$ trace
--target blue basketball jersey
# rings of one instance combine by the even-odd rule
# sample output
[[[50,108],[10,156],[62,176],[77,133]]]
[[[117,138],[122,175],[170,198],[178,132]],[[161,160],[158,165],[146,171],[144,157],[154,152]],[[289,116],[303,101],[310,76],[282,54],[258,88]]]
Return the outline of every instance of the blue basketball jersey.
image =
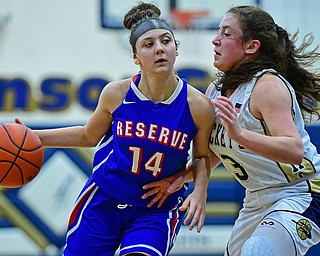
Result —
[[[98,186],[107,194],[125,203],[136,206],[146,207],[151,199],[142,200],[141,197],[146,191],[142,189],[142,185],[170,176],[179,171],[184,167],[188,159],[188,151],[192,140],[197,132],[189,107],[187,99],[187,83],[179,78],[178,85],[171,97],[164,102],[154,103],[144,96],[138,89],[138,85],[141,78],[141,73],[132,78],[131,85],[122,103],[113,113],[113,119],[112,130],[107,133],[95,153],[93,165],[93,179]],[[176,202],[176,199],[184,193],[186,188],[183,188],[168,197],[165,203]]]

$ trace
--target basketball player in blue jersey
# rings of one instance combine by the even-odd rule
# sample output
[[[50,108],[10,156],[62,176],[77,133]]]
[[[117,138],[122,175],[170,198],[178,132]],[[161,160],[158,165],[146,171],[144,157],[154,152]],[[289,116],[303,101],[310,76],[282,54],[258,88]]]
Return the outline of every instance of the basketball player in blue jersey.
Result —
[[[313,115],[319,119],[319,112],[304,100],[308,99],[316,103],[320,101],[320,76],[307,70],[303,64],[314,63],[320,55],[316,50],[305,51],[312,42],[312,38],[306,39],[300,48],[295,47],[286,30],[276,24],[271,16],[260,8],[249,6],[238,6],[230,9],[221,20],[219,32],[212,41],[214,48],[214,65],[219,71],[217,80],[209,86],[206,93],[216,110],[216,118],[210,141],[213,168],[221,162],[247,190],[243,206],[236,221],[224,256],[298,256],[305,255],[308,249],[320,241],[320,156],[304,128],[304,115]],[[144,195],[144,199],[156,193],[149,206],[160,200],[160,205],[165,202],[164,198],[190,178],[191,164],[186,170],[165,180],[146,185],[146,189],[153,188]],[[168,188],[171,181],[172,185]]]
[[[128,12],[124,18],[124,26],[131,31],[130,40],[133,51],[134,63],[139,66],[140,72],[129,79],[110,83],[103,89],[96,109],[85,126],[71,127],[34,131],[40,138],[44,147],[92,147],[100,143],[94,158],[93,173],[77,199],[76,205],[70,217],[64,256],[112,256],[119,247],[120,255],[146,255],[157,256],[168,255],[173,246],[182,222],[190,223],[190,231],[196,226],[199,233],[204,223],[207,188],[210,170],[210,153],[208,142],[213,125],[214,111],[207,97],[175,75],[174,65],[178,51],[172,28],[166,21],[160,18],[160,10],[154,5],[141,2]],[[171,176],[186,166],[191,142],[192,144],[192,157],[196,167],[193,169],[194,189],[190,196],[184,198],[185,186],[169,196],[161,208],[147,206],[149,201],[142,198],[145,184]],[[184,215],[189,207],[185,220]]]

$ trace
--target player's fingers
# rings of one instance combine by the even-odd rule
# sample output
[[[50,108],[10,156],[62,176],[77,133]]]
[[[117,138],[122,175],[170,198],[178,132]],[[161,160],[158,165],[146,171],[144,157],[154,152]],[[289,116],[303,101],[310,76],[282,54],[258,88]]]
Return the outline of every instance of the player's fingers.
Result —
[[[15,123],[19,124],[24,125],[22,121],[18,118],[16,118],[14,119]]]
[[[163,195],[163,193],[159,192],[149,203],[147,206],[148,208],[152,207],[155,203],[159,201]]]
[[[191,221],[189,226],[189,230],[192,230],[194,226],[195,227],[198,222],[199,221],[201,212],[200,211],[198,207],[190,207],[190,213],[193,215],[190,215]]]
[[[190,223],[189,226],[189,230],[192,230],[195,225],[197,221],[197,216],[193,215],[195,214],[193,209],[189,208],[189,210],[185,219],[184,223],[186,226],[189,222]]]
[[[193,230],[193,229],[196,225],[198,221],[198,219],[195,215],[192,219],[191,224],[190,222],[189,229],[190,231]]]
[[[192,218],[193,218],[195,209],[191,206],[191,200],[189,196],[188,196],[184,203],[183,204],[179,209],[181,210],[185,210],[189,207],[188,211],[185,218],[184,223],[185,225],[189,223]]]
[[[156,187],[159,187],[160,186],[160,182],[159,181],[156,181],[149,183],[143,186],[143,189],[148,189]]]
[[[167,191],[169,194],[173,193],[182,187],[184,183],[184,178],[183,176],[179,176],[170,186],[167,190]]]
[[[182,211],[186,211],[189,206],[190,200],[190,199],[188,196],[184,202],[183,202],[182,206],[179,207],[179,210]]]
[[[160,193],[160,188],[158,187],[156,187],[150,190],[144,194],[143,193],[142,199],[145,199],[153,195],[158,193],[159,191]]]
[[[158,208],[160,208],[163,204],[165,200],[168,196],[165,194],[164,193],[158,204]]]
[[[228,97],[222,96],[218,96],[216,100],[214,101],[217,102],[218,102],[228,108],[233,108],[233,106],[232,102]]]
[[[214,106],[218,108],[219,110],[219,115],[223,115],[221,114],[227,115],[229,112],[228,108],[220,102],[216,101],[214,102]]]
[[[201,212],[199,219],[198,218],[197,232],[200,233],[203,226],[204,226],[205,216],[205,212]]]

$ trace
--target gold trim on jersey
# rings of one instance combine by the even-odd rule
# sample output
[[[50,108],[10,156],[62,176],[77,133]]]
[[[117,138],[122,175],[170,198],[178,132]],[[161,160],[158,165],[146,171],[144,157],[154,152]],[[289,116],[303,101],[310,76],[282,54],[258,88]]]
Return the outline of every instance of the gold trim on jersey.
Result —
[[[309,159],[305,158],[304,158],[301,164],[297,165],[282,163],[277,162],[277,164],[284,175],[288,182],[293,182],[305,177],[305,176],[310,175],[316,173],[316,170],[313,164]],[[260,120],[262,126],[266,135],[271,137],[271,134],[266,124],[263,120]],[[294,111],[292,108],[292,115],[294,115]],[[320,188],[317,188],[318,191],[320,191]]]
[[[304,158],[301,164],[297,165],[288,164],[282,163],[277,163],[282,172],[286,178],[288,182],[293,182],[312,174],[316,173],[316,171],[314,167],[312,162],[308,159]]]
[[[308,182],[310,188],[310,192],[316,193],[320,194],[320,177],[317,177],[309,181]]]
[[[268,128],[264,120],[260,120],[261,126],[263,128],[264,132],[265,135],[268,136],[272,136],[271,133]]]

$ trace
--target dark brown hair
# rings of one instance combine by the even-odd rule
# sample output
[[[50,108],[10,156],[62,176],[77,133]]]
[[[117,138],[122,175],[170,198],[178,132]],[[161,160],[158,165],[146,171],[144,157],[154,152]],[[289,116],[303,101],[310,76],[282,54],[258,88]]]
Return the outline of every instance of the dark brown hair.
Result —
[[[320,100],[320,78],[319,73],[313,72],[306,70],[319,59],[320,55],[317,51],[318,47],[310,51],[306,51],[313,42],[313,35],[309,34],[305,36],[300,47],[295,47],[298,31],[291,37],[285,29],[277,25],[270,14],[260,8],[253,6],[238,6],[230,9],[227,13],[233,13],[238,19],[243,35],[242,39],[245,41],[252,39],[256,39],[260,41],[260,48],[257,54],[226,73],[218,72],[218,80],[217,87],[224,94],[226,90],[236,88],[241,84],[250,81],[257,72],[264,69],[271,68],[275,70],[280,74],[285,77],[295,90],[299,105],[302,110],[311,114],[315,114],[319,119],[320,115],[315,106],[306,101],[316,102]]]
[[[123,21],[123,25],[126,29],[131,30],[140,22],[145,19],[152,18],[159,18],[161,14],[161,10],[155,5],[151,3],[148,3],[140,2],[135,6],[130,9],[124,17]]]
[[[129,39],[130,43],[135,41],[136,40],[132,40],[132,37],[134,32],[138,25],[143,21],[147,19],[157,19],[162,22],[172,29],[171,25],[164,19],[161,18],[161,11],[155,4],[151,3],[139,2],[138,4],[130,9],[124,17],[123,22],[123,27],[131,31],[130,37]],[[136,47],[134,42],[133,44],[131,44],[133,52],[136,52]],[[176,46],[178,46],[179,45],[178,41],[175,40]]]

